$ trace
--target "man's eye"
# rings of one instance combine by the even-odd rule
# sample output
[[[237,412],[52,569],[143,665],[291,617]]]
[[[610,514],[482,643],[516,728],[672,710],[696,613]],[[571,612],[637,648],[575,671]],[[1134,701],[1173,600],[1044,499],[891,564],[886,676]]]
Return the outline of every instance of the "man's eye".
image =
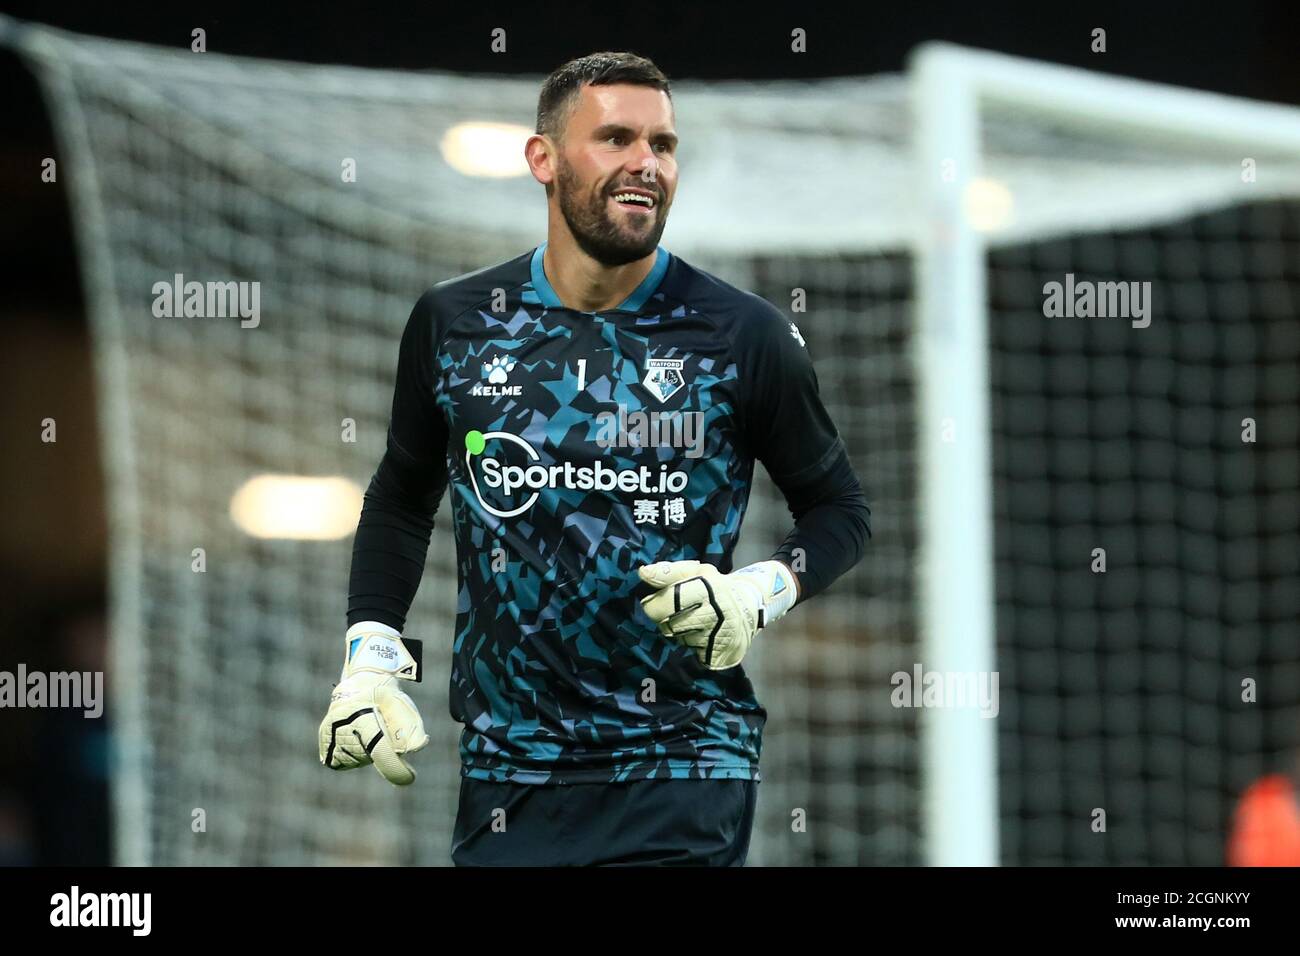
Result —
[[[619,135],[612,135],[606,140],[616,145],[623,145],[626,141],[626,137]]]

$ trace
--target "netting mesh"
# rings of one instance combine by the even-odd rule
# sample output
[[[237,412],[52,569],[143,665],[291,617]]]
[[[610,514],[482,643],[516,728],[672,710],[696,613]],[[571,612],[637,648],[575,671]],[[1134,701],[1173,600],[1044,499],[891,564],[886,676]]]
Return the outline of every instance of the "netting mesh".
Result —
[[[801,287],[816,306],[799,324],[814,330],[809,340],[824,400],[851,453],[852,463],[871,499],[873,536],[864,559],[827,592],[786,620],[778,640],[763,642],[755,684],[771,716],[763,741],[759,861],[771,864],[917,864],[920,860],[919,779],[916,712],[890,705],[891,674],[910,670],[919,653],[916,614],[916,404],[910,354],[912,279],[908,257],[884,253],[874,255],[764,258],[754,261],[750,288],[777,304]],[[791,519],[778,492],[764,476],[755,494],[738,558],[758,561],[770,555],[787,533]],[[793,809],[807,810],[807,832],[791,830]]]
[[[250,539],[229,520],[230,496],[252,474],[344,475],[364,488],[383,448],[398,337],[413,301],[433,282],[520,254],[541,239],[545,202],[531,179],[477,179],[459,174],[440,157],[441,135],[461,119],[531,124],[538,81],[296,66],[170,52],[36,31],[22,41],[48,92],[76,217],[91,306],[110,492],[118,858],[131,863],[446,863],[455,806],[458,726],[447,718],[447,646],[454,617],[454,543],[441,513],[408,632],[425,639],[427,678],[414,692],[432,738],[414,787],[396,791],[369,773],[331,774],[316,763],[315,729],[340,658],[350,543]],[[1222,155],[993,110],[982,171],[1010,185],[1016,209],[990,260],[1003,850],[1006,862],[1218,862],[1227,801],[1244,780],[1291,744],[1300,689],[1293,645],[1296,510],[1295,396],[1296,206],[1244,201]],[[797,316],[826,398],[872,506],[874,535],[864,562],[762,640],[753,657],[755,686],[770,714],[751,863],[920,863],[917,712],[890,705],[890,676],[918,662],[917,422],[912,258],[905,252],[917,231],[908,101],[898,77],[807,84],[681,84],[676,96],[683,176],[665,246],[785,309],[802,288],[809,310]],[[1118,320],[1045,319],[1041,285],[1064,274],[1154,281],[1167,310],[1145,331]],[[175,276],[261,283],[261,325],[244,330],[236,319],[159,319],[151,315],[152,285]],[[787,533],[791,517],[760,468],[736,561],[763,559]],[[1268,705],[1239,704],[1240,676],[1271,686]],[[1089,812],[1109,806],[1113,840],[1090,839]],[[1255,416],[1268,444],[1241,446],[1240,419]],[[1108,574],[1090,573],[1092,548],[1107,548]],[[1275,174],[1251,198],[1282,194]],[[356,160],[357,182],[341,181],[340,163]],[[344,419],[356,421],[356,442],[341,440]],[[194,548],[205,549],[206,571],[192,571]]]
[[[1300,525],[1300,325],[1300,202],[1240,205],[1147,230],[1106,233],[1001,249],[991,257],[990,316],[994,423],[999,665],[1004,706],[998,723],[1004,862],[1220,865],[1234,797],[1262,771],[1288,770],[1286,756],[1300,741],[1300,662],[1294,630]],[[1077,282],[1147,281],[1159,310],[1147,328],[1134,328],[1128,318],[1045,317],[1042,287],[1070,272]],[[1094,808],[1107,809],[1107,839],[1089,828]],[[1262,688],[1256,703],[1242,702],[1244,678]],[[1257,442],[1244,442],[1245,419],[1255,420]],[[1105,550],[1106,573],[1093,571],[1097,548]]]

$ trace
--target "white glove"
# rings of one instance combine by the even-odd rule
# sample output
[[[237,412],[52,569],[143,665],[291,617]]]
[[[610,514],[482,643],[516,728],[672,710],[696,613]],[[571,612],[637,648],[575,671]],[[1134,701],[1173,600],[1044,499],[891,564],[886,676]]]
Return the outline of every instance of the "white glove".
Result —
[[[772,560],[755,563],[725,575],[712,565],[692,560],[648,564],[638,569],[641,579],[659,590],[641,600],[642,607],[661,633],[692,648],[706,667],[717,670],[729,669],[740,663],[758,630],[775,622],[793,606],[798,594],[796,581],[790,569],[780,561]]]
[[[409,785],[417,774],[402,756],[422,749],[429,741],[416,705],[398,686],[398,680],[417,680],[418,664],[395,629],[378,622],[361,622],[348,629],[345,644],[345,658],[340,683],[334,688],[328,711],[318,730],[319,757],[322,764],[337,771],[373,764],[387,780],[396,785]]]

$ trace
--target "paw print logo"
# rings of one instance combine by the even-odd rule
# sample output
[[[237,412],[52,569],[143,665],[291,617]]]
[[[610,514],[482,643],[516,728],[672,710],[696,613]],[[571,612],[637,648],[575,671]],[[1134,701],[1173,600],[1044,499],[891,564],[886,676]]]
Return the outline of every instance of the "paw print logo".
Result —
[[[483,374],[489,384],[498,385],[506,383],[508,375],[516,367],[516,362],[507,356],[503,357],[498,355],[493,357],[492,361],[483,364]]]

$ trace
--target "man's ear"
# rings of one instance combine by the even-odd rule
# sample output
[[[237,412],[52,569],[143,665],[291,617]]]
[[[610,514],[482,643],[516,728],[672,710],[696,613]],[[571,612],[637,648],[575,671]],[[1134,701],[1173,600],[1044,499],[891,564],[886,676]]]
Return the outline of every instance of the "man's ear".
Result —
[[[556,179],[556,168],[555,159],[557,147],[548,135],[535,133],[527,139],[524,149],[525,159],[535,180],[545,186],[550,187]]]

